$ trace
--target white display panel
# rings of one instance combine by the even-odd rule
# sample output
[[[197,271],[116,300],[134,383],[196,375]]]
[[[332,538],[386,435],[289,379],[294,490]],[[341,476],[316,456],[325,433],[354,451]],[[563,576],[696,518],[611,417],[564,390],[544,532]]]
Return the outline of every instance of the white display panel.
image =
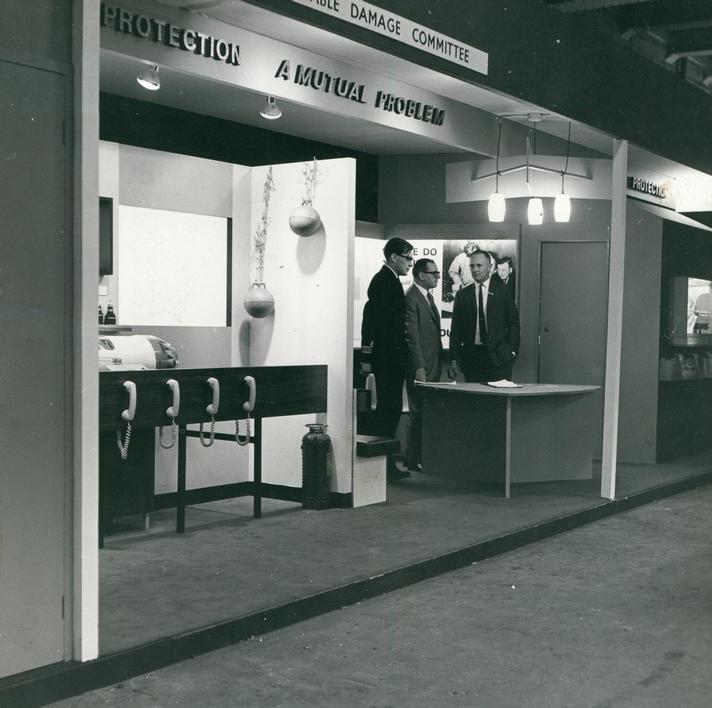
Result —
[[[228,222],[227,218],[120,205],[118,223],[118,260],[119,296],[117,314],[119,324],[159,326],[202,326],[225,327],[227,323],[227,292]]]

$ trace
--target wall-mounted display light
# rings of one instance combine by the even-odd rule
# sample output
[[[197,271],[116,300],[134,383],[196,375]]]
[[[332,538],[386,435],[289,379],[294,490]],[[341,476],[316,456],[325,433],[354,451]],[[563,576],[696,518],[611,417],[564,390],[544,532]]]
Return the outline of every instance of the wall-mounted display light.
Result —
[[[279,119],[282,115],[282,111],[276,103],[276,99],[272,96],[268,96],[266,103],[260,113],[261,116],[266,119],[271,120]]]
[[[136,80],[139,85],[148,90],[155,91],[159,90],[161,85],[158,73],[159,69],[158,65],[154,65],[143,71],[137,75]]]

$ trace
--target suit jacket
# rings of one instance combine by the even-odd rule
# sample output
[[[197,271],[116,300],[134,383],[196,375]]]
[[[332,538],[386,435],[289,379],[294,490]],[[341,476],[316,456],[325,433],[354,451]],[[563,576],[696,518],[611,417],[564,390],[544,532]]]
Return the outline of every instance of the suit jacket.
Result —
[[[442,347],[440,332],[440,318],[438,313],[434,312],[427,299],[420,291],[416,285],[412,285],[406,293],[406,331],[408,355],[407,372],[410,379],[414,374],[416,369],[421,368],[425,370],[427,381],[436,381],[440,380]]]
[[[374,370],[387,371],[404,375],[406,362],[405,311],[405,297],[400,280],[385,264],[373,277],[368,288],[368,300],[364,308],[362,324],[362,349],[366,355],[371,349],[371,363]]]
[[[507,287],[501,282],[490,279],[486,311],[487,333],[487,350],[493,365],[502,366],[512,360],[513,354],[518,354],[520,342],[520,332],[518,311]],[[477,317],[475,284],[471,284],[457,292],[454,302],[450,336],[450,359],[461,364],[473,356],[475,341],[475,332]]]
[[[492,274],[491,278],[491,282],[496,281],[499,285],[503,285],[507,287],[513,300],[515,300],[516,295],[515,291],[516,285],[515,286],[516,280],[515,272],[513,269],[507,282],[505,283],[496,272]]]

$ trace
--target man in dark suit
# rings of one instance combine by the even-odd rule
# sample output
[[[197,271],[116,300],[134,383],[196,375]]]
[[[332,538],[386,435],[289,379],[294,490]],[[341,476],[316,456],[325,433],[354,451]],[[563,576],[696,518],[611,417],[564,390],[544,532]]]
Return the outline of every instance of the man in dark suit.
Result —
[[[497,259],[496,264],[496,271],[492,276],[492,281],[499,281],[508,287],[512,299],[515,300],[515,276],[512,258],[507,257]]]
[[[406,293],[406,330],[408,354],[406,381],[409,409],[408,462],[408,466],[411,471],[416,471],[420,468],[422,440],[422,407],[420,393],[415,385],[416,381],[440,381],[442,349],[440,329],[440,315],[434,301],[431,291],[437,285],[440,274],[434,260],[422,258],[415,262],[413,269],[413,284]]]
[[[366,358],[370,357],[370,363],[362,362],[361,368],[364,373],[370,370],[376,376],[377,409],[361,417],[358,433],[394,438],[402,411],[402,394],[405,377],[407,352],[405,330],[405,296],[399,276],[408,274],[413,264],[413,246],[406,240],[396,237],[387,241],[383,250],[385,262],[381,269],[373,276],[368,288],[368,300],[364,308],[362,327],[362,355]],[[390,480],[409,475],[398,470],[393,459],[388,457],[388,475]]]
[[[485,382],[511,378],[513,360],[518,356],[520,340],[519,315],[515,304],[505,285],[490,279],[490,257],[482,251],[476,251],[470,258],[470,265],[474,283],[460,290],[455,298],[450,337],[450,355],[451,363],[447,374],[454,379],[461,369],[467,382]]]

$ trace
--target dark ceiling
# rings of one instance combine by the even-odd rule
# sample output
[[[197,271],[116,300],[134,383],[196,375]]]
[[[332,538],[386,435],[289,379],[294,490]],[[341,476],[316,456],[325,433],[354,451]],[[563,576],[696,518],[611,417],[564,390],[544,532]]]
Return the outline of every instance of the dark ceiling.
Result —
[[[588,21],[651,60],[677,73],[703,90],[712,92],[712,0],[541,0],[547,5],[567,13],[576,13],[577,17]]]

